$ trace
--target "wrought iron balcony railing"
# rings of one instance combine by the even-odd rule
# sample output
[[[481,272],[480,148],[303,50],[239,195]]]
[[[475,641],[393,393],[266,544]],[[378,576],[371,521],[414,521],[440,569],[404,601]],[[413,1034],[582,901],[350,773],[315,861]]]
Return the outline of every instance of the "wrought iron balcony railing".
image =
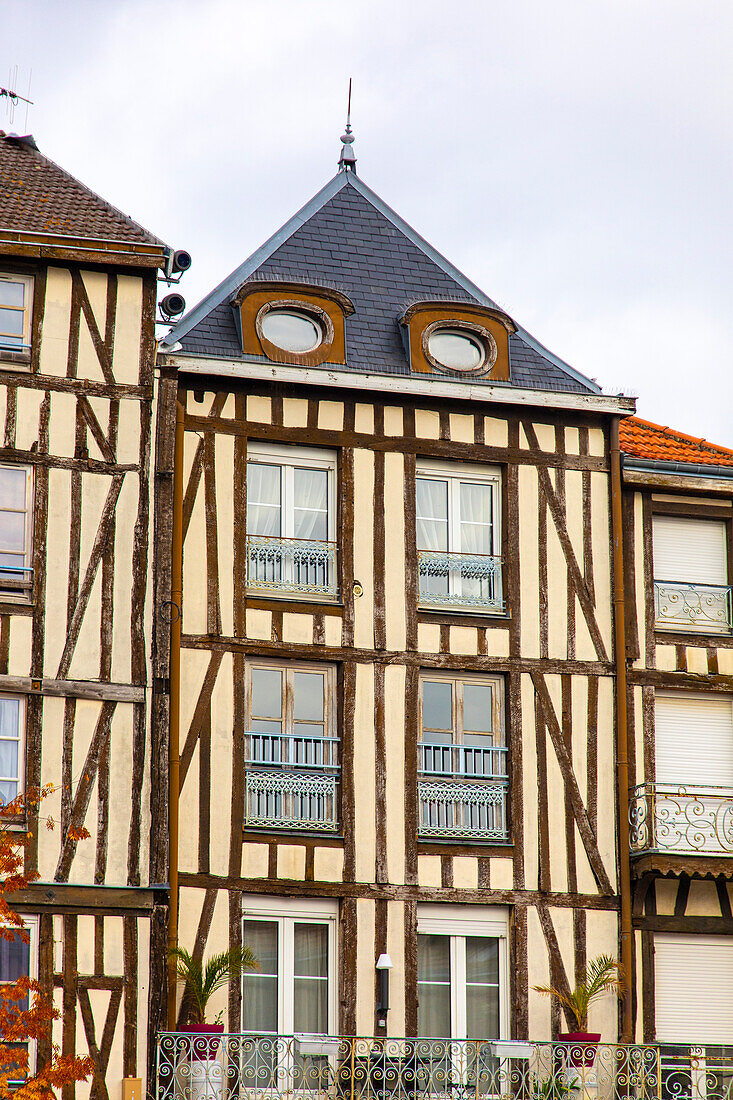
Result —
[[[729,1046],[715,1045],[697,1046],[664,1044],[659,1048],[660,1064],[660,1085],[659,1096],[664,1100],[729,1100],[733,1094],[733,1049]]]
[[[442,608],[459,608],[497,613],[504,611],[501,557],[432,551],[418,549],[419,599],[420,606]]]
[[[245,761],[245,826],[257,828],[335,832],[338,828],[338,786],[339,780],[338,739],[324,736],[250,733],[246,734]]]
[[[654,580],[655,602],[655,618],[657,626],[709,632],[730,632],[733,628],[733,588],[728,586]]]
[[[508,840],[508,828],[506,807],[508,783],[507,775],[508,749],[502,745],[481,747],[420,742],[418,746],[418,789],[419,811],[418,832],[421,837],[471,838],[501,842]]]
[[[219,1036],[173,1033],[157,1035],[155,1100],[278,1100],[283,1097],[305,1100],[475,1100],[479,1097],[509,1100],[615,1100],[646,1099],[659,1097],[659,1056],[654,1046],[587,1045],[423,1038],[358,1038],[309,1035],[292,1036],[229,1034]]]
[[[733,853],[733,788],[723,787],[646,783],[632,789],[630,803],[630,846],[632,852],[656,851],[685,854],[726,855]]]
[[[254,535],[248,535],[246,542],[247,572],[247,588],[255,592],[287,594],[291,596],[306,595],[336,598],[338,594],[337,567],[337,547],[335,543],[312,540],[303,540]]]

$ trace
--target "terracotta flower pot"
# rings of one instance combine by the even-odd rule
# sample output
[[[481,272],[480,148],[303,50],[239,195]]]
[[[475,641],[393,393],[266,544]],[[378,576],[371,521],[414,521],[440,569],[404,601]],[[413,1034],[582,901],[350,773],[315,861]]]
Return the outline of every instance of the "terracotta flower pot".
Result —
[[[211,1061],[216,1058],[219,1045],[219,1038],[225,1029],[223,1024],[197,1024],[193,1025],[183,1025],[179,1032],[193,1036],[189,1046],[189,1058],[191,1062]]]
[[[592,1068],[596,1054],[596,1049],[601,1037],[601,1033],[575,1032],[569,1033],[561,1033],[557,1036],[559,1041],[568,1045],[568,1060],[571,1065],[577,1068]]]

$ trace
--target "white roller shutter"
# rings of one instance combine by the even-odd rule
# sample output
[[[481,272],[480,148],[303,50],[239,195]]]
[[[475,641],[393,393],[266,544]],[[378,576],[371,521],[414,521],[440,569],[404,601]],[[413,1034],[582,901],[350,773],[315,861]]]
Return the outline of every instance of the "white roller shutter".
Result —
[[[657,692],[655,701],[656,783],[733,786],[733,697],[727,695],[701,694],[682,692]]]
[[[733,937],[722,937],[664,934],[654,934],[656,1037],[658,1041],[692,1045],[733,1043]]]
[[[678,581],[701,584],[727,585],[727,560],[726,523],[722,521],[660,515],[654,515],[653,520],[653,538],[654,580],[659,581]]]

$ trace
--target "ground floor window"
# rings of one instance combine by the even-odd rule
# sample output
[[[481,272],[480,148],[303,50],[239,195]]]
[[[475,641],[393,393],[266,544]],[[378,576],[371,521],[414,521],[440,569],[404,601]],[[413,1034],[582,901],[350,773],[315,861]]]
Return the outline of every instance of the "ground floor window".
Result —
[[[12,939],[0,938],[0,985],[8,985],[23,976],[37,977],[37,943],[38,923],[36,917],[25,917],[25,938],[19,929],[12,930]],[[34,1044],[20,1043],[8,1046],[17,1046],[19,1050],[28,1050],[29,1066],[33,1071]],[[18,1003],[18,1009],[25,1010],[28,1006],[28,997]],[[20,1069],[14,1083],[19,1083],[24,1075]]]

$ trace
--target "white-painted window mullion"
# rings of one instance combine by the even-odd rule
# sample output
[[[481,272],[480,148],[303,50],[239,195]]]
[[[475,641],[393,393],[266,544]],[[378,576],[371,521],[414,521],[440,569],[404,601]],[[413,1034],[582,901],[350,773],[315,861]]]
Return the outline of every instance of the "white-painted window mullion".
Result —
[[[282,962],[280,984],[281,1006],[280,1019],[281,1023],[280,1032],[285,1035],[292,1035],[294,1028],[294,946],[293,921],[289,919],[283,919],[279,921],[280,928],[281,958]]]

